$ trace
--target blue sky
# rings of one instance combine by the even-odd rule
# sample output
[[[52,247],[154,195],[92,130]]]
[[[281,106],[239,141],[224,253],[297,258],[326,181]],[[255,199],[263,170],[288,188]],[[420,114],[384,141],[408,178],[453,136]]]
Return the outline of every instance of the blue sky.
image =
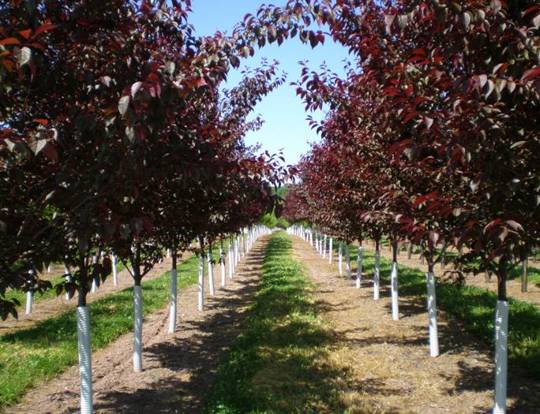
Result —
[[[261,114],[266,123],[261,130],[250,133],[246,138],[246,142],[251,145],[261,142],[262,148],[274,153],[282,149],[287,163],[292,164],[296,163],[302,154],[309,150],[309,143],[318,140],[316,132],[311,130],[306,120],[306,113],[300,98],[296,96],[294,88],[288,84],[299,79],[300,73],[299,61],[308,60],[310,68],[316,69],[324,62],[334,71],[343,74],[343,61],[349,55],[342,46],[329,42],[313,49],[296,38],[285,42],[280,47],[276,44],[256,50],[255,57],[244,60],[243,66],[256,67],[262,58],[279,61],[281,70],[287,72],[288,76],[286,84],[268,96],[256,107],[255,114]],[[209,35],[219,31],[230,33],[234,25],[242,20],[246,13],[254,13],[264,1],[258,0],[193,0],[193,12],[189,19],[199,35]],[[231,73],[227,86],[233,86],[240,78],[240,70]],[[274,5],[283,5],[286,0],[273,0]],[[318,120],[323,114],[316,114]]]

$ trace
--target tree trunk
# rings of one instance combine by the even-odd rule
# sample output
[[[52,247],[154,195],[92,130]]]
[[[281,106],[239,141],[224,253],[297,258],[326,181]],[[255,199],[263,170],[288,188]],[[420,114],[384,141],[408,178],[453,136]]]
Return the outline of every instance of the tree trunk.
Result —
[[[117,264],[117,259],[115,254],[112,254],[112,265],[113,279],[113,283],[115,287],[118,286]]]
[[[133,368],[135,372],[142,372],[142,340],[143,318],[143,303],[141,283],[142,281],[142,276],[140,272],[141,254],[140,245],[137,244],[130,260],[132,268],[134,282],[133,293],[134,315],[134,336],[133,359]]]
[[[334,238],[330,237],[329,244],[329,255],[328,253],[329,262],[330,266],[332,264],[333,254],[333,239]]]
[[[374,265],[373,288],[373,296],[374,300],[379,300],[380,294],[380,241],[379,239],[375,241],[375,261]]]
[[[494,414],[504,414],[506,411],[507,387],[507,358],[508,322],[508,316],[509,312],[506,294],[507,261],[504,257],[499,260],[497,279],[498,285],[498,299],[496,308],[495,323],[495,403],[493,411]]]
[[[213,266],[213,256],[211,244],[210,244],[208,248],[207,264],[208,266],[208,274],[209,292],[211,296],[215,296],[215,287],[214,283]]]
[[[413,245],[411,241],[408,242],[407,256],[408,260],[411,260],[412,258]]]
[[[34,290],[30,289],[26,292],[26,300],[25,313],[26,315],[30,315],[32,313],[33,303],[33,291]]]
[[[352,272],[351,263],[350,252],[350,248],[349,244],[346,244],[345,250],[346,260],[346,276],[348,279],[352,279]]]
[[[225,288],[226,282],[225,260],[225,258],[223,246],[223,242],[221,242],[220,247],[219,256],[220,254],[220,261],[221,281],[221,288]]]
[[[67,283],[71,283],[72,281],[72,276],[67,264],[64,263],[64,277]],[[69,290],[68,289],[65,296],[66,300],[71,300],[71,299],[73,296],[73,291]]]
[[[199,256],[198,282],[198,309],[199,311],[203,311],[204,307],[204,254],[202,250]]]
[[[76,311],[77,319],[78,356],[79,360],[80,384],[80,414],[89,414],[93,413],[93,401],[92,378],[92,361],[91,340],[90,317],[88,306],[78,306]]]
[[[232,279],[233,277],[233,273],[234,269],[233,268],[234,265],[233,243],[231,239],[228,248],[228,260],[227,258],[228,264],[228,273],[229,279]]]
[[[172,263],[171,268],[170,291],[170,297],[169,320],[168,333],[173,333],[176,331],[177,311],[177,253],[175,248],[171,249]]]
[[[399,320],[399,308],[398,285],[398,265],[397,261],[398,245],[397,241],[393,241],[391,244],[392,248],[392,258],[393,256],[391,275],[391,292],[392,312],[392,316],[393,320]]]
[[[436,288],[434,272],[434,265],[431,257],[428,261],[428,272],[426,276],[427,288],[427,303],[429,326],[429,332],[430,354],[431,357],[437,357],[439,354],[438,327],[437,322]]]
[[[521,292],[527,292],[528,290],[528,258],[525,258],[522,264],[522,268],[521,287]]]
[[[360,245],[358,246],[357,257],[357,267],[356,284],[356,288],[360,289],[361,287],[362,274],[363,260],[363,249],[360,240]]]
[[[343,246],[341,242],[339,243],[338,252],[338,263],[339,275],[342,276],[343,272],[342,264],[343,260]]]
[[[91,293],[93,293],[97,292],[98,286],[98,280],[96,280],[96,277],[93,277],[92,282]],[[93,256],[92,257],[92,264],[93,266],[96,265],[97,261],[97,256],[95,255]]]
[[[235,270],[236,272],[236,268],[239,262],[239,239],[237,238],[235,238],[234,247],[234,258],[235,256],[234,264]]]

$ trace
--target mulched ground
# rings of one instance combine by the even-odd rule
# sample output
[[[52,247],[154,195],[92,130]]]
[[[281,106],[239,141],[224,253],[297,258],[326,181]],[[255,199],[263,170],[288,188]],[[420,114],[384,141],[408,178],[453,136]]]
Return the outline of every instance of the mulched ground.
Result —
[[[332,364],[349,367],[347,380],[340,394],[344,405],[353,413],[488,413],[492,407],[492,390],[494,378],[491,352],[462,330],[458,322],[443,314],[439,314],[439,331],[441,355],[435,359],[429,356],[427,337],[427,316],[424,303],[416,298],[400,298],[400,321],[392,321],[389,291],[383,288],[380,301],[373,301],[371,284],[365,280],[361,289],[356,289],[353,281],[339,276],[336,265],[330,266],[309,245],[299,238],[293,238],[294,255],[306,268],[310,278],[317,284],[314,293],[321,310],[321,316],[329,322],[336,335],[336,345],[331,355]],[[509,412],[520,413],[537,413],[540,406],[540,384],[524,379],[519,372],[509,371]]]
[[[164,308],[145,319],[143,329],[143,373],[134,373],[132,369],[132,334],[126,334],[109,346],[93,355],[94,403],[95,413],[196,413],[201,411],[203,397],[212,385],[215,373],[221,358],[239,333],[239,326],[245,315],[245,311],[254,295],[260,275],[264,251],[268,238],[263,236],[255,245],[247,258],[243,259],[233,280],[228,279],[225,290],[217,289],[216,297],[210,297],[208,291],[205,312],[197,312],[197,286],[190,287],[179,293],[179,323],[177,334],[167,335],[168,308]],[[72,367],[59,377],[28,393],[21,404],[8,409],[6,413],[78,413],[79,376],[77,367]],[[215,273],[216,286],[219,286],[219,273]]]

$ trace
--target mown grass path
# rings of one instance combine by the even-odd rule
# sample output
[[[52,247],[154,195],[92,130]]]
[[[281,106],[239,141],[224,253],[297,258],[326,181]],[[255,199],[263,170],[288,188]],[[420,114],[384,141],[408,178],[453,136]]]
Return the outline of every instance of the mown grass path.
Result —
[[[427,342],[427,318],[422,290],[424,285],[422,272],[403,268],[400,278],[401,288],[401,321],[392,321],[388,288],[389,262],[382,262],[383,287],[380,301],[373,301],[370,279],[373,268],[373,258],[368,254],[365,263],[366,278],[361,289],[354,288],[354,281],[338,275],[335,263],[331,266],[300,239],[278,233],[273,235],[266,252],[261,284],[241,335],[220,367],[216,384],[207,398],[205,412],[215,414],[252,413],[380,413],[392,412],[439,413],[489,412],[492,403],[493,375],[491,351],[480,332],[472,328],[486,322],[486,310],[481,310],[489,300],[470,296],[456,296],[456,292],[441,288],[441,302],[453,300],[455,315],[467,319],[466,323],[442,311],[440,319],[441,357],[430,358]],[[540,384],[525,377],[523,370],[510,367],[509,402],[515,413],[535,413],[540,401]],[[469,300],[477,304],[468,306]]]
[[[226,361],[221,365],[215,387],[208,397],[205,412],[210,413],[279,413],[340,412],[344,407],[339,400],[339,386],[348,369],[331,363],[328,358],[335,339],[331,330],[317,314],[318,309],[311,292],[314,287],[308,280],[300,264],[291,258],[292,244],[290,239],[283,231],[272,235],[266,251],[261,282],[242,334],[232,348]]]

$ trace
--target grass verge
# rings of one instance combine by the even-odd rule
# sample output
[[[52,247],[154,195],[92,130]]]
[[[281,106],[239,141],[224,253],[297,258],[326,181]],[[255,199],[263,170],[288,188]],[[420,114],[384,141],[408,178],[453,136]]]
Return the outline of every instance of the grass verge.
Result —
[[[216,383],[206,399],[205,412],[214,414],[251,413],[343,412],[339,401],[336,380],[344,376],[344,370],[330,364],[327,358],[333,339],[332,333],[317,315],[316,305],[310,295],[311,286],[304,276],[301,266],[290,257],[291,242],[287,235],[281,232],[273,234],[267,247],[260,286],[244,326],[243,334],[237,339],[224,363],[219,367]]]
[[[49,281],[51,282],[53,288],[41,292],[35,293],[33,298],[33,302],[36,303],[46,299],[52,299],[56,297],[56,285],[57,285],[64,281],[63,275],[57,276],[52,277]],[[20,303],[19,310],[24,308],[26,301],[26,292],[18,289],[11,289],[6,294],[6,299],[11,300],[15,299]],[[117,272],[119,273],[125,269],[124,263],[118,261],[117,266]],[[112,280],[112,273],[106,280]]]
[[[76,318],[75,310],[71,310],[41,322],[34,327],[0,337],[0,407],[12,404],[18,401],[25,391],[53,377],[78,362],[77,347]],[[128,288],[109,295],[90,304],[92,340],[92,349],[96,350],[105,346],[132,329],[133,321],[132,288]],[[170,277],[168,272],[157,278],[143,283],[144,315],[149,314],[163,307],[167,302]],[[197,279],[197,257],[194,256],[178,266],[179,289],[181,289],[195,283]]]

